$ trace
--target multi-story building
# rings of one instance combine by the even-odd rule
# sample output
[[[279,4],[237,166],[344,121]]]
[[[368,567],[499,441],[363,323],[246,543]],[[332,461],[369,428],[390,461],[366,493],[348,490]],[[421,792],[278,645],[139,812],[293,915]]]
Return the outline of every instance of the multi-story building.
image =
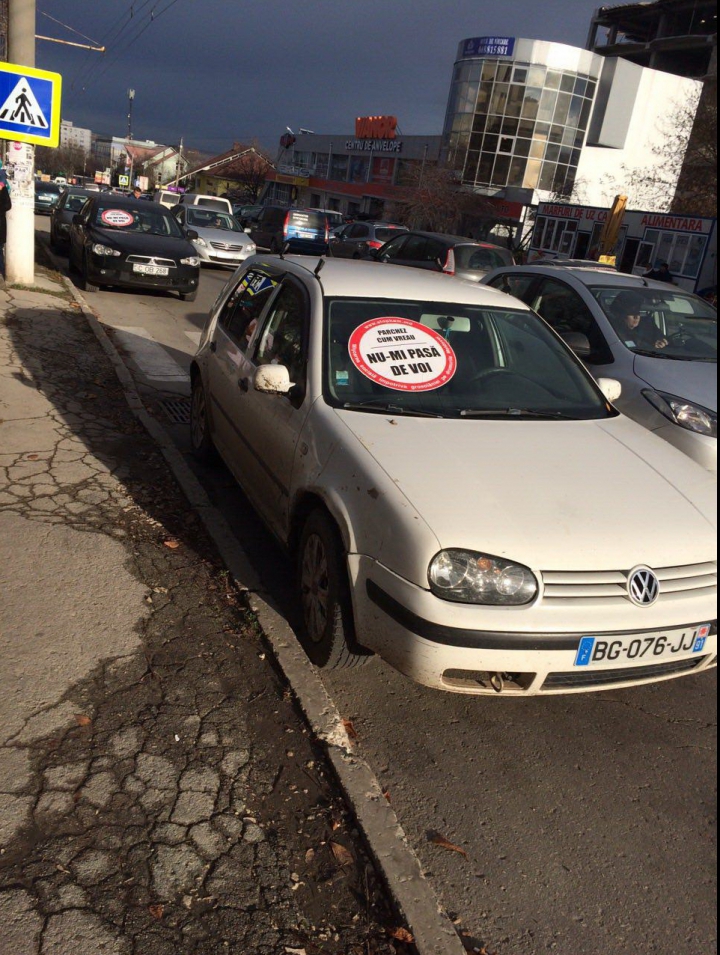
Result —
[[[464,186],[482,194],[509,197],[518,189],[526,190],[526,204],[571,196],[577,183],[582,180],[586,204],[605,205],[608,181],[625,179],[628,169],[657,165],[665,134],[662,128],[672,104],[695,96],[701,87],[697,81],[646,68],[619,57],[604,57],[583,49],[556,43],[511,37],[483,37],[464,40],[459,46],[446,116],[443,140],[443,159],[456,171]]]
[[[62,119],[60,133],[60,146],[63,148],[76,148],[80,149],[85,153],[90,153],[92,146],[92,134],[91,130],[75,126],[72,122]]]
[[[642,66],[700,80],[710,72],[710,64],[716,44],[717,22],[717,0],[655,0],[655,2],[640,2],[600,7],[593,16],[587,43],[587,49],[606,57],[621,57]]]

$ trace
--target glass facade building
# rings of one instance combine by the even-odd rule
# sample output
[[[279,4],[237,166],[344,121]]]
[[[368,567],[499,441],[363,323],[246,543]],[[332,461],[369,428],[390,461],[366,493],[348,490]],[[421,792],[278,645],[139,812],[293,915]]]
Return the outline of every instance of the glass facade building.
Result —
[[[602,66],[601,58],[581,49],[539,41],[505,38],[502,44],[489,44],[471,40],[462,41],[455,65],[444,130],[443,145],[445,162],[457,172],[464,185],[492,194],[508,187],[518,187],[569,197],[575,182],[582,149],[585,142]],[[496,55],[477,55],[491,49]]]

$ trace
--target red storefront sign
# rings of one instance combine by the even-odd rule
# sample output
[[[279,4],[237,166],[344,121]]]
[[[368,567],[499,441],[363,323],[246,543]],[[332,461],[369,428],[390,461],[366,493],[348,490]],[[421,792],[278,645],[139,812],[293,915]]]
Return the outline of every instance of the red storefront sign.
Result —
[[[393,178],[396,159],[382,156],[373,158],[371,176],[373,182],[389,184],[393,183]]]

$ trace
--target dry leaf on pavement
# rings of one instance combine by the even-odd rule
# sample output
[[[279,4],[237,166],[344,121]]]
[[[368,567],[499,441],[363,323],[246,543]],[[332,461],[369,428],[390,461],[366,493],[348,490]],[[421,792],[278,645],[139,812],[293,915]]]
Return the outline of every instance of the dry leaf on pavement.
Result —
[[[343,719],[342,722],[345,730],[348,736],[353,740],[357,740],[358,736],[357,732],[354,727],[353,723],[347,719]]]
[[[460,847],[452,843],[439,833],[431,830],[427,833],[427,837],[430,842],[444,849],[455,852],[467,858],[468,856],[466,851]]]
[[[350,851],[343,846],[337,843],[331,842],[330,847],[337,862],[341,868],[350,867],[354,866],[354,858]]]
[[[164,546],[170,549],[176,549],[180,546],[180,542],[176,540],[171,540],[164,541]]]
[[[164,905],[159,904],[149,906],[149,911],[153,918],[159,921],[164,917]]]
[[[87,727],[92,725],[92,719],[86,715],[80,714],[76,714],[75,718],[77,725],[83,727]]]

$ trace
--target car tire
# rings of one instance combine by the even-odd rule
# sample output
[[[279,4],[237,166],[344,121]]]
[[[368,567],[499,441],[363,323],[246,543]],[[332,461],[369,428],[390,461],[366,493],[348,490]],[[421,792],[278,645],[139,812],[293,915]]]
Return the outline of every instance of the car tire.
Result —
[[[324,669],[345,669],[362,665],[373,655],[356,644],[346,556],[338,529],[326,511],[318,509],[309,515],[302,529],[297,556],[297,576],[303,623],[301,630],[301,642],[312,663]]]
[[[190,421],[190,436],[192,451],[195,458],[204,463],[212,463],[217,456],[211,435],[206,394],[200,373],[196,372],[193,376],[191,394]]]
[[[270,245],[270,254],[279,254],[281,251],[276,239],[272,239]]]
[[[99,290],[99,286],[89,281],[88,276],[87,260],[85,256],[83,263],[81,273],[80,286],[81,290],[90,293],[94,293]]]
[[[198,294],[198,290],[196,289],[192,291],[185,293],[179,293],[179,297],[181,301],[186,302],[194,302],[197,298]]]

